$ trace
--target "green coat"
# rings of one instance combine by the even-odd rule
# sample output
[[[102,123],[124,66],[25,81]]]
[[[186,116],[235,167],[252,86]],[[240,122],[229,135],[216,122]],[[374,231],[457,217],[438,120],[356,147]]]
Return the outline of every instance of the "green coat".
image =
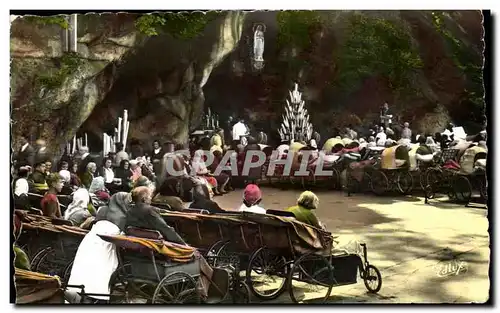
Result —
[[[93,179],[93,177],[91,173],[87,171],[83,175],[82,173],[81,181],[83,185],[84,185],[86,189],[89,189]]]
[[[302,206],[297,205],[286,209],[286,211],[291,212],[295,215],[295,218],[299,221],[312,226],[319,228],[321,228],[321,227],[318,220],[313,211]]]
[[[30,263],[29,259],[27,255],[23,250],[16,246],[14,246],[15,257],[14,261],[16,262],[14,263],[16,268],[22,269],[30,271]]]

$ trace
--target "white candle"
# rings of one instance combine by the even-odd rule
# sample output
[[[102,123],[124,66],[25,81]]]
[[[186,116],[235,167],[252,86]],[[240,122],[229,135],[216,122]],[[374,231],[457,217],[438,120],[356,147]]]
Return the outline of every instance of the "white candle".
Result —
[[[128,120],[127,123],[125,125],[123,141],[124,150],[125,152],[125,148],[127,143],[129,127],[130,124]]]
[[[103,157],[106,157],[106,133],[103,133]]]
[[[85,133],[85,146],[88,147],[88,140],[87,133]]]
[[[72,154],[75,154],[76,150],[76,134],[73,138],[73,141]]]
[[[117,131],[118,133],[117,137],[117,141],[120,142],[121,136],[121,132],[122,126],[121,128],[122,124],[121,126],[122,122],[122,118],[120,116],[118,119],[118,127]]]
[[[106,138],[106,151],[108,155],[111,150],[110,143],[110,139],[111,139],[109,135],[107,135]]]
[[[123,132],[121,137],[121,141],[125,146],[126,136],[128,130],[126,128],[128,120],[128,111],[126,110],[124,110],[123,124],[122,128],[122,132]]]

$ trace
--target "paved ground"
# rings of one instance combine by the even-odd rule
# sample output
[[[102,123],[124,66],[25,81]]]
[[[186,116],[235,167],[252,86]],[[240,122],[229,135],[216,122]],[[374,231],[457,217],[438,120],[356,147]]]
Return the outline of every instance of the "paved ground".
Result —
[[[367,294],[362,280],[356,284],[334,288],[328,302],[381,302],[414,303],[481,303],[487,301],[489,294],[489,263],[490,257],[487,210],[483,208],[468,208],[435,200],[430,204],[425,205],[422,198],[414,197],[386,198],[363,195],[348,197],[342,192],[316,192],[320,199],[320,206],[317,215],[332,233],[353,235],[368,246],[368,257],[370,262],[378,267],[382,273],[383,283],[381,291],[376,295]],[[263,204],[266,208],[281,209],[293,205],[300,191],[263,188],[264,199]],[[242,190],[214,199],[224,208],[231,208],[241,205]],[[273,302],[290,302],[289,294],[285,294]],[[444,277],[439,272],[443,273],[448,269],[454,273]]]

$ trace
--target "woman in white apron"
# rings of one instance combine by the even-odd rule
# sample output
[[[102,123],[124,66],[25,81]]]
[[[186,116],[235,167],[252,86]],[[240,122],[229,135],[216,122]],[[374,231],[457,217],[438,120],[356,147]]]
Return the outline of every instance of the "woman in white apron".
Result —
[[[108,300],[109,288],[109,283],[111,275],[118,268],[118,261],[115,244],[102,240],[98,235],[119,235],[125,228],[127,215],[131,202],[131,197],[129,193],[121,192],[116,194],[111,198],[108,206],[101,207],[97,214],[96,223],[82,241],[76,254],[68,283],[70,285],[83,285],[85,288],[85,293],[104,294],[103,296],[92,296],[91,299],[102,300]],[[67,296],[71,297],[71,293],[79,292],[79,289],[69,288]]]

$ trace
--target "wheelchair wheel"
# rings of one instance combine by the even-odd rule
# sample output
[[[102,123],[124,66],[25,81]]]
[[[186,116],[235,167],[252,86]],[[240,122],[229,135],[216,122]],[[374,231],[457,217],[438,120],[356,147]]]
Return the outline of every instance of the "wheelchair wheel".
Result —
[[[456,197],[457,201],[461,202],[462,203],[469,203],[472,197],[472,186],[468,178],[464,176],[460,175],[457,175],[453,181],[452,188]]]
[[[53,249],[49,247],[46,247],[36,252],[35,254],[31,259],[31,268],[35,271],[37,271],[38,264],[43,256],[47,253],[48,250]]]
[[[64,270],[62,278],[63,282],[67,284],[69,280],[70,277],[73,264],[73,261],[71,261],[66,267]]]
[[[369,265],[365,268],[364,272],[364,276],[363,279],[365,286],[370,293],[376,293],[381,290],[382,283],[382,279],[380,271],[374,266],[373,265]]]
[[[250,289],[246,283],[242,281],[241,281],[237,283],[237,286],[233,287],[230,292],[231,299],[231,303],[236,304],[247,304],[251,302],[250,299],[250,293],[251,293]]]
[[[216,251],[215,256],[216,257],[213,262],[213,267],[223,267],[231,265],[229,256],[231,256],[230,247],[231,242],[227,241],[220,245]]]
[[[318,255],[306,254],[296,260],[288,276],[288,288],[290,297],[294,303],[299,303],[305,300],[305,297],[307,293],[322,294],[321,299],[324,303],[329,297],[333,286],[337,284],[334,275],[334,269],[330,262],[327,258]]]
[[[481,198],[485,200],[488,200],[487,188],[486,181],[486,176],[483,180],[483,178],[480,179],[479,188]]]
[[[429,168],[424,172],[424,176],[423,180],[424,186],[431,186],[434,191],[436,189],[435,188],[439,187],[440,182],[442,179],[443,172],[439,169],[435,168]]]
[[[435,195],[433,188],[429,185],[427,185],[424,189],[425,197],[428,199],[432,199],[436,196]]]
[[[264,300],[270,300],[275,299],[281,295],[285,291],[287,275],[289,271],[289,266],[286,261],[285,257],[264,247],[262,247],[255,251],[250,258],[246,273],[246,282],[252,293],[258,298]],[[268,284],[272,282],[272,286]]]
[[[219,251],[227,242],[228,241],[222,240],[215,242],[206,252],[205,257],[209,258],[209,262],[211,262],[213,258],[217,256]],[[211,264],[209,265],[213,266],[215,265]]]
[[[191,276],[183,272],[174,272],[164,277],[160,282],[155,290],[152,300],[152,304],[169,304],[200,303],[201,299],[196,287],[196,282]]]
[[[67,264],[65,260],[60,256],[58,256],[56,250],[52,248],[46,248],[43,252],[38,261],[35,267],[33,267],[35,272],[42,273],[54,276],[55,275],[62,277]]]
[[[327,182],[329,189],[334,190],[341,190],[341,178],[340,173],[336,168],[332,168],[332,175],[327,181]]]
[[[389,181],[387,175],[386,175],[381,171],[374,171],[371,176],[371,189],[374,194],[378,196],[382,195],[389,190]]]
[[[372,183],[372,179],[370,174],[369,174],[365,171],[363,175],[362,181],[360,187],[362,192],[365,192],[370,190],[370,187]]]
[[[155,290],[155,286],[148,284],[143,284],[134,282],[131,272],[132,264],[127,263],[118,267],[113,273],[110,278],[109,286],[110,290],[110,296],[109,303],[115,304],[118,303],[151,303],[152,295]]]
[[[349,196],[354,193],[360,192],[360,185],[358,181],[349,173],[347,173],[346,191],[348,195]]]
[[[398,192],[402,194],[402,195],[406,195],[410,193],[412,191],[413,187],[413,178],[410,172],[406,171],[402,172],[398,172],[396,179],[397,188]]]

